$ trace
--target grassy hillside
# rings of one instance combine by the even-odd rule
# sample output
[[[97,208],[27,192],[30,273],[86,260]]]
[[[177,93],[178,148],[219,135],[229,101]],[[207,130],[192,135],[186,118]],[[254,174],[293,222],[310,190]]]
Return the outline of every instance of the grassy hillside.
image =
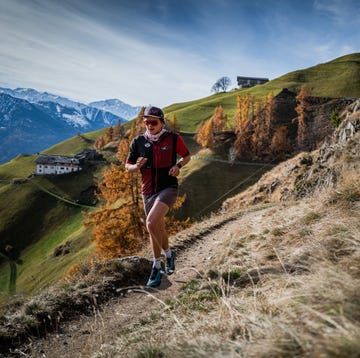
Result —
[[[226,146],[215,150],[205,149],[198,151],[187,166],[182,169],[180,179],[180,194],[184,193],[188,196],[180,212],[177,216],[183,219],[190,217],[195,221],[199,220],[210,213],[215,211],[221,207],[223,201],[248,187],[258,180],[271,167],[266,165],[246,164],[230,164],[222,160],[227,159]]]
[[[92,249],[88,233],[82,226],[81,213],[84,209],[60,200],[59,197],[69,201],[79,200],[81,192],[96,184],[101,176],[102,167],[90,169],[81,173],[68,176],[43,178],[33,178],[22,184],[12,184],[13,179],[26,178],[34,172],[36,156],[19,156],[0,167],[0,245],[13,245],[21,253],[22,265],[18,267],[18,290],[24,292],[31,292],[59,279],[69,266],[80,258],[86,256]],[[198,219],[219,207],[223,200],[239,192],[257,180],[269,167],[233,165],[219,161],[227,158],[227,148],[223,147],[214,151],[200,151],[192,136],[199,123],[210,118],[216,106],[221,104],[230,119],[235,115],[237,94],[243,95],[248,92],[255,96],[263,97],[272,92],[276,95],[284,86],[295,91],[306,82],[312,95],[328,97],[360,97],[360,52],[303,70],[292,72],[261,86],[224,93],[215,94],[205,98],[187,102],[174,104],[164,109],[168,118],[175,114],[185,139],[192,153],[206,158],[195,157],[182,171],[180,179],[182,192],[186,192],[188,198],[179,216]],[[103,130],[76,136],[48,149],[42,153],[71,155],[93,146],[93,141],[105,132]],[[8,262],[0,261],[0,291],[6,292],[8,283]],[[52,256],[56,247],[65,244],[68,239],[72,241],[70,254],[56,259]],[[40,270],[43,277],[37,275]],[[36,280],[30,278],[39,276]]]
[[[360,97],[360,52],[338,58],[332,61],[305,69],[292,72],[278,78],[264,85],[264,88],[272,88],[276,89],[280,86],[288,88],[297,92],[303,84],[307,84],[310,94],[314,96],[335,98],[336,97],[349,97],[356,98]]]
[[[228,115],[228,119],[232,119],[236,111],[237,96],[249,93],[256,97],[263,97],[272,92],[275,96],[284,88],[297,92],[303,84],[307,84],[309,90],[309,94],[314,96],[335,98],[336,97],[351,97],[356,98],[360,97],[360,53],[356,53],[341,57],[329,62],[286,74],[263,85],[259,85],[251,88],[237,90],[226,93],[215,94],[208,97],[193,101],[175,104],[164,108],[165,114],[169,119],[175,113],[177,120],[181,125],[181,130],[185,132],[195,132],[197,127],[201,122],[210,118],[213,114],[214,110],[218,105],[222,105],[226,114]]]
[[[97,184],[98,178],[102,171],[102,167],[94,168],[89,168],[79,173],[58,177],[38,177],[32,178],[21,184],[4,183],[0,188],[0,244],[2,248],[9,245],[15,249],[23,263],[17,267],[17,292],[30,293],[61,278],[66,271],[72,264],[90,253],[93,248],[89,238],[89,233],[82,225],[83,213],[90,209],[85,206],[77,205],[78,202],[87,204],[87,199],[82,192]],[[3,259],[0,265],[0,292],[7,293],[9,284],[9,263]],[[63,245],[70,240],[70,253],[64,256],[54,257],[54,251],[59,245]],[[17,169],[14,163],[18,163],[20,168],[23,159],[26,165],[28,158],[18,157],[10,166],[12,173],[18,175],[21,169]],[[28,167],[33,168],[33,164]]]
[[[10,181],[16,178],[26,178],[34,172],[35,168],[35,163],[36,155],[30,155],[27,156],[23,155],[19,155],[10,161],[0,166],[0,191],[2,187],[9,185],[9,181]]]

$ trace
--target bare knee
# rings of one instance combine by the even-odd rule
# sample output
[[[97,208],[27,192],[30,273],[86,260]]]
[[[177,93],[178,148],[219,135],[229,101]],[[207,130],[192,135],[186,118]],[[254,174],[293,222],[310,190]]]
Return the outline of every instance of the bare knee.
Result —
[[[147,230],[151,233],[158,233],[162,232],[165,228],[165,226],[164,217],[154,216],[150,215],[146,220],[146,224]]]
[[[153,207],[150,212],[146,219],[146,226],[149,232],[157,232],[164,229],[164,224],[165,216],[167,213],[169,209],[167,205],[161,202],[157,202]]]
[[[153,231],[154,227],[155,229],[154,220],[152,220],[152,219],[148,217],[146,220],[146,227],[149,232]]]

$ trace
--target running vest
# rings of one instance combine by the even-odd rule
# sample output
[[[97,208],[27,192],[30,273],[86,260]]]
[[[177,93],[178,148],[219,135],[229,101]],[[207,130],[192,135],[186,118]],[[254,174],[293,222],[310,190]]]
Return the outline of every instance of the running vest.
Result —
[[[152,142],[147,140],[143,134],[135,138],[134,138],[130,146],[129,155],[127,159],[127,163],[135,164],[138,157],[144,157],[148,159],[145,165],[140,169],[142,176],[142,193],[145,195],[152,195],[168,187],[178,188],[178,178],[168,175],[170,168],[176,164],[177,154],[183,157],[190,153],[179,135],[173,132],[168,131],[162,135],[157,142]]]

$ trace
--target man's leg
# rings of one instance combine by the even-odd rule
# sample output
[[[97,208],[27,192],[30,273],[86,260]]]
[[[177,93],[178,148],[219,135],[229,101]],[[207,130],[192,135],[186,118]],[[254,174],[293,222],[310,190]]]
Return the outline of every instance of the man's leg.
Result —
[[[150,241],[152,248],[154,259],[152,270],[147,285],[149,287],[156,287],[160,285],[161,281],[161,264],[160,266],[161,249],[165,247],[165,249],[168,248],[168,237],[165,228],[164,220],[169,208],[166,204],[159,201],[155,201],[155,202],[148,215],[147,214],[146,224],[148,231],[150,235]]]
[[[160,201],[156,201],[153,206],[148,215],[146,220],[146,224],[148,231],[150,235],[150,240],[154,257],[155,258],[160,258],[161,254],[161,250],[167,250],[169,247],[168,236],[165,227],[165,217],[169,210],[169,206]]]

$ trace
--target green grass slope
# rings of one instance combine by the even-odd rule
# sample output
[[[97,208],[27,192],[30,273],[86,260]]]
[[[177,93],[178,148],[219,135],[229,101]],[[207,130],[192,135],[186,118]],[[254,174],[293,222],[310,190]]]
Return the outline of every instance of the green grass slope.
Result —
[[[85,205],[80,204],[88,199],[83,193],[87,189],[97,184],[102,172],[102,166],[95,168],[88,168],[79,173],[74,173],[64,176],[38,177],[30,178],[25,182],[20,184],[2,183],[0,190],[0,246],[4,248],[9,245],[15,249],[16,254],[22,263],[17,266],[17,274],[16,291],[22,293],[30,293],[59,280],[71,265],[91,253],[92,249],[89,232],[83,226],[83,213],[90,209]],[[3,295],[7,294],[9,286],[9,262],[3,257],[0,263],[0,291]],[[19,158],[7,166],[11,169],[11,174],[19,174],[24,160],[24,167],[28,158]],[[69,254],[54,257],[54,249],[71,240]],[[28,167],[33,169],[34,163]],[[18,162],[18,168],[14,163]],[[12,176],[7,172],[8,177]],[[1,177],[5,177],[4,172]]]
[[[169,119],[175,114],[183,132],[195,132],[198,126],[201,122],[210,118],[213,115],[215,107],[221,104],[230,121],[236,113],[237,95],[245,96],[247,92],[256,97],[265,97],[270,93],[276,95],[284,88],[297,92],[303,84],[307,84],[309,93],[314,96],[334,98],[339,97],[349,97],[356,98],[360,97],[360,53],[354,53],[333,60],[329,62],[317,65],[309,68],[296,71],[286,74],[263,85],[259,85],[251,88],[237,90],[225,93],[221,93],[193,101],[174,104],[164,108],[165,114]]]
[[[280,87],[286,87],[294,91],[298,91],[303,84],[306,84],[311,95],[315,96],[335,98],[336,97],[347,97],[356,98],[360,97],[360,53],[353,54],[341,57],[329,62],[321,64],[302,70],[292,72],[278,78],[264,85],[264,88],[270,89],[272,88],[277,89]]]

